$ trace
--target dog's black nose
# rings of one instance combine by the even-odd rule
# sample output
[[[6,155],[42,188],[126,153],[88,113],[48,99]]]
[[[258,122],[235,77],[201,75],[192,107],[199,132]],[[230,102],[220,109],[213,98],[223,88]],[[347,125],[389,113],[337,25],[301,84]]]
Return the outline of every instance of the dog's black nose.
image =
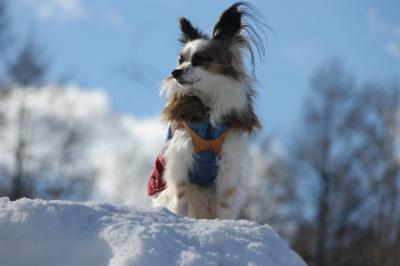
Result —
[[[179,69],[176,69],[171,72],[172,76],[176,79],[180,77],[179,76],[183,73],[183,70]]]

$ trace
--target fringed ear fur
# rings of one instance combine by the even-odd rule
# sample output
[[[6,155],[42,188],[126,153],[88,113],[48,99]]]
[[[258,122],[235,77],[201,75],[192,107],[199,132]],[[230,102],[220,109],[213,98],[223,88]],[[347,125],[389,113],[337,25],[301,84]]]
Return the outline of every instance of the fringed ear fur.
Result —
[[[223,12],[216,23],[214,27],[212,40],[220,42],[229,49],[232,46],[241,47],[247,49],[250,55],[252,71],[252,74],[255,78],[255,57],[253,49],[254,47],[262,60],[263,56],[264,58],[265,52],[262,35],[264,38],[265,36],[264,28],[269,28],[264,22],[262,16],[254,6],[247,2],[237,2]],[[260,30],[261,36],[256,29]]]
[[[180,42],[184,44],[190,41],[196,40],[197,39],[206,38],[208,37],[197,28],[192,25],[190,21],[183,17],[181,17],[180,16],[179,21],[181,32]]]
[[[242,12],[238,10],[241,3],[236,3],[223,12],[214,27],[213,34],[213,39],[221,41],[228,40],[239,34],[242,26]]]
[[[216,23],[213,30],[212,40],[222,44],[222,46],[228,50],[233,47],[236,48],[244,48],[249,52],[251,63],[251,72],[253,77],[255,78],[255,57],[254,48],[258,53],[261,60],[265,55],[264,43],[262,37],[266,37],[265,32],[262,30],[266,28],[270,29],[264,22],[262,16],[254,6],[247,2],[242,1],[234,4],[223,12]],[[202,39],[211,40],[208,36],[192,25],[190,21],[183,17],[180,17],[179,21],[181,32],[180,42],[184,45],[189,42],[198,39]],[[258,29],[261,34],[261,36],[257,31]]]

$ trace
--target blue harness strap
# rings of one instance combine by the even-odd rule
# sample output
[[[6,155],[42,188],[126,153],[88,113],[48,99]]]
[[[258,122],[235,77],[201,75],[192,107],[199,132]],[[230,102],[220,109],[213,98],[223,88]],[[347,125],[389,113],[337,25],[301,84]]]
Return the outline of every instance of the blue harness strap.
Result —
[[[191,122],[184,124],[191,134],[192,140],[194,144],[194,163],[192,169],[190,169],[188,175],[190,183],[205,186],[214,184],[218,173],[218,167],[217,158],[219,151],[219,147],[215,147],[214,142],[219,139],[223,142],[223,139],[229,128],[229,124],[219,124],[215,127],[208,121],[202,121],[198,122]],[[172,138],[173,132],[170,126],[168,133],[168,139]],[[200,148],[195,146],[203,146]]]

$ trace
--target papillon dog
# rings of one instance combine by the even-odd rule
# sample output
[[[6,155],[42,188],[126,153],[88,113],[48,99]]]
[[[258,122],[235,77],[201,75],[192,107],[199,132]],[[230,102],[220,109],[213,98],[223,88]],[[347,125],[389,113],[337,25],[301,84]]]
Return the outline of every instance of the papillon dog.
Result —
[[[164,148],[157,158],[149,183],[149,193],[152,197],[154,206],[164,206],[176,213],[196,218],[237,219],[242,205],[241,184],[246,181],[247,147],[248,136],[261,126],[253,108],[253,101],[255,94],[253,86],[255,82],[254,67],[254,47],[262,57],[264,50],[261,36],[255,29],[263,25],[255,8],[247,2],[238,2],[231,6],[221,14],[214,27],[211,38],[192,25],[190,21],[183,17],[179,19],[182,46],[176,68],[161,82],[161,93],[167,96],[168,99],[160,117],[169,124],[169,137]],[[246,69],[245,54],[247,50],[250,60],[251,70]]]

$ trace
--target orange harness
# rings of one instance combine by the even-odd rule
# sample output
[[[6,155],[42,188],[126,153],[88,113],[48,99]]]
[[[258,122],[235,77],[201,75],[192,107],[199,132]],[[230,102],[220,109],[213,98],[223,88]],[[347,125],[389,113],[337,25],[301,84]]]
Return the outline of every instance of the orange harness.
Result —
[[[217,138],[209,140],[201,136],[185,122],[178,122],[171,124],[168,136],[168,139],[172,138],[175,130],[185,128],[189,133],[193,143],[193,152],[199,156],[194,156],[195,163],[194,164],[194,169],[191,169],[188,173],[189,182],[200,185],[209,185],[214,182],[218,172],[217,158],[221,151],[222,146],[229,131],[229,127],[222,131]],[[147,191],[150,196],[154,195],[162,191],[167,187],[167,183],[163,177],[165,168],[165,161],[163,157],[163,151],[161,151],[154,162],[152,170],[149,178]]]
[[[220,152],[223,144],[227,135],[229,131],[229,127],[218,137],[216,139],[210,140],[205,139],[200,136],[185,122],[178,122],[174,125],[174,129],[183,128],[187,129],[191,137],[193,144],[193,149],[195,153],[199,153],[201,152],[208,151],[213,153],[218,156]]]

